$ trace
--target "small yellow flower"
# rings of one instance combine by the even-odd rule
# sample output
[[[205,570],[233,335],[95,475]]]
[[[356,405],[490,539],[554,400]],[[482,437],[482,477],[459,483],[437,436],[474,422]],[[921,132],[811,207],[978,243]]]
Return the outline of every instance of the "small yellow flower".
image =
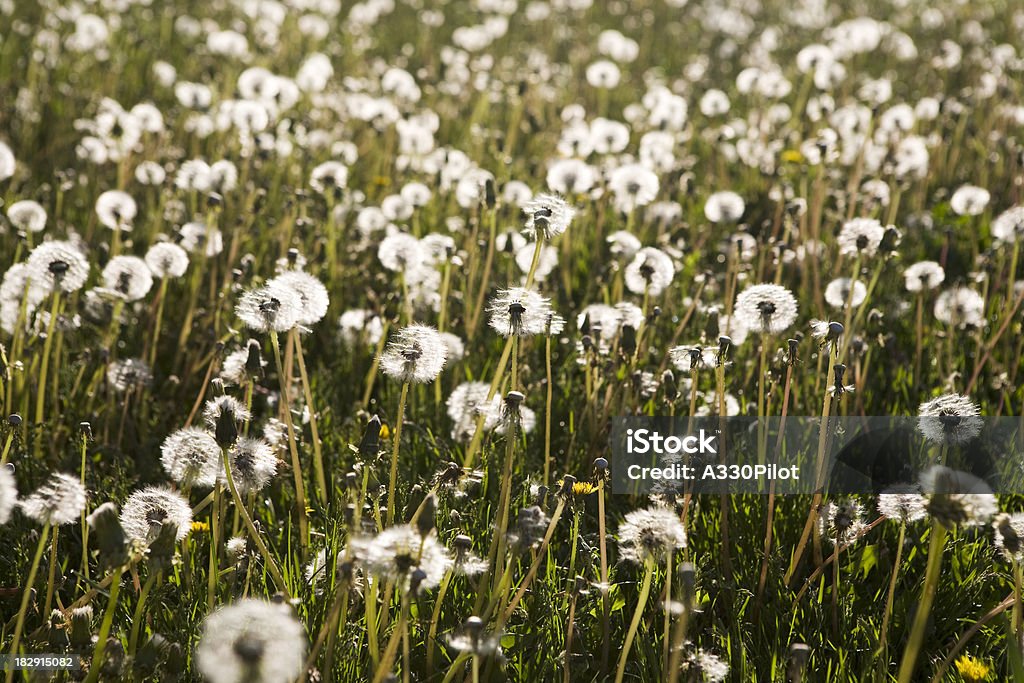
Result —
[[[380,430],[379,436],[383,439],[388,439],[390,435],[390,430],[387,424],[382,424]]]
[[[201,521],[193,521],[191,524],[191,531],[194,533],[204,533],[209,531],[209,523]]]
[[[584,481],[577,481],[572,486],[571,493],[576,496],[592,494],[597,491],[597,486],[592,483]],[[564,479],[561,479],[556,482],[557,489],[562,489],[564,485]]]
[[[969,655],[962,655],[956,660],[955,665],[957,670],[966,683],[980,683],[989,679],[990,667],[978,659]]]
[[[784,162],[791,163],[801,163],[805,160],[803,154],[799,150],[793,149],[783,151],[781,157]]]

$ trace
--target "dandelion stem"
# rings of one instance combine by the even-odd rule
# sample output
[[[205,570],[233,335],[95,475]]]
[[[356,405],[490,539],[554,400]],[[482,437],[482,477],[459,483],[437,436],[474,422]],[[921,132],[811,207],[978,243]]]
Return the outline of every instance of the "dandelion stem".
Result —
[[[409,388],[409,382],[403,382],[396,417],[390,467],[388,494],[387,519],[387,526],[391,526],[394,519],[397,482],[397,469],[402,428]]]
[[[270,330],[270,338],[280,383],[281,411],[284,416],[288,437],[288,442],[295,485],[300,527],[300,544],[304,560],[308,555],[308,520],[305,493],[300,459],[298,453],[290,404],[286,377],[282,361],[278,333],[274,330]]]
[[[85,683],[94,683],[98,681],[103,661],[103,657],[110,632],[120,589],[121,579],[126,567],[123,565],[116,568],[113,573],[109,598],[97,638],[97,643],[91,663],[88,676]]]
[[[605,496],[605,478],[603,475],[598,482],[598,512],[600,567],[600,587],[602,602],[602,644],[601,667],[602,674],[606,674],[610,649],[610,607],[608,577]]]
[[[33,561],[23,587],[22,601],[17,615],[14,633],[9,656],[13,657],[18,654],[22,632],[29,602],[33,593],[33,587],[43,553],[44,553],[51,528],[49,524],[43,524]],[[7,670],[5,682],[12,683],[14,675],[15,668],[10,666]]]
[[[650,591],[655,566],[653,561],[649,559],[645,561],[645,571],[633,616],[624,641],[618,662],[615,683],[622,683],[629,658],[629,654],[633,640],[637,632]]]
[[[313,397],[305,362],[300,336],[297,328],[290,331],[294,338],[295,354],[297,360],[306,404],[309,416],[314,458],[314,469],[317,482],[317,495],[322,503],[328,498],[330,493],[327,483],[323,464],[322,449]]]
[[[550,479],[551,451],[551,430],[553,390],[552,364],[551,361],[551,335],[545,336],[545,369],[546,387],[545,420],[544,443],[544,468],[543,483],[545,486],[549,485]]]
[[[207,611],[212,611],[215,604],[215,599],[217,576],[219,568],[218,554],[219,549],[220,501],[220,484],[215,484],[213,491],[213,498],[211,506],[209,563],[207,581]],[[226,468],[231,467],[227,463]]]
[[[53,598],[57,564],[57,551],[59,532],[59,527],[54,527],[51,535],[47,587],[46,595],[43,609],[41,613],[45,619],[49,617]]]
[[[47,379],[50,357],[60,302],[60,288],[54,289],[49,318],[47,322],[47,329],[41,357],[37,388],[37,397],[35,409],[35,423],[40,425],[43,421],[46,395]],[[42,439],[37,437],[35,451],[37,455],[41,453]]]
[[[536,553],[535,558],[514,597],[504,611],[502,618],[503,623],[508,620],[525,594],[546,556],[546,551],[556,526],[564,510],[564,500],[561,497],[552,516],[541,544]]]
[[[278,589],[290,599],[290,593],[281,572],[256,528],[238,493],[231,471],[231,465],[228,450],[222,449],[222,455],[226,481],[235,505],[240,514],[251,537],[262,557],[266,566],[272,577]]]
[[[129,639],[128,652],[129,656],[134,656],[137,649],[137,645],[141,627],[145,617],[144,610],[149,593],[162,572],[158,571],[150,571],[149,575],[146,580],[139,595],[132,619],[132,625]]]
[[[898,537],[896,552],[892,574],[890,578],[880,631],[880,642],[877,654],[878,658],[878,666],[877,675],[879,680],[884,680],[885,674],[888,670],[889,663],[887,646],[889,624],[892,612],[905,539],[906,523],[901,521]]]
[[[947,531],[940,523],[934,522],[932,526],[925,580],[920,600],[917,606],[913,623],[900,666],[898,678],[898,683],[909,683],[912,679],[917,660],[924,638],[930,611],[937,591]]]

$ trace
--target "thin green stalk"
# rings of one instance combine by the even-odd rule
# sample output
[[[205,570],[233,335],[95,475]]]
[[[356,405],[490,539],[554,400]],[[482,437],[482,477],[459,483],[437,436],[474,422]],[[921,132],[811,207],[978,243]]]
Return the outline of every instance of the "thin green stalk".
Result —
[[[128,655],[133,657],[137,649],[138,639],[145,616],[145,607],[149,593],[155,583],[161,574],[161,570],[153,571],[151,569],[139,595],[132,619],[132,625],[129,638]]]
[[[108,638],[110,633],[116,606],[118,599],[121,581],[125,566],[120,566],[114,570],[112,579],[109,599],[97,638],[97,643],[85,683],[94,683],[98,681]]]
[[[29,602],[33,592],[33,586],[51,529],[49,524],[44,524],[30,570],[24,584],[21,604],[17,616],[12,644],[9,653],[12,657],[18,654],[22,632]],[[7,670],[5,683],[11,683],[13,680],[15,668],[11,667]]]
[[[45,618],[49,617],[53,599],[57,564],[57,549],[59,533],[59,527],[54,527],[51,536],[48,575],[46,595],[43,609],[41,613]]]
[[[213,490],[213,497],[210,516],[210,544],[207,583],[207,606],[208,612],[213,610],[215,603],[216,585],[219,566],[218,556],[219,552],[219,545],[218,541],[220,520],[220,485],[216,484]]]
[[[397,411],[390,467],[387,512],[387,526],[392,526],[394,518],[397,481],[397,469],[403,420],[408,396],[409,382],[403,382]]]
[[[880,632],[880,642],[878,650],[878,680],[883,680],[885,673],[888,669],[888,655],[887,646],[889,624],[892,612],[899,572],[902,560],[903,547],[905,540],[906,523],[901,521],[898,538],[898,542],[892,574],[890,579]]]
[[[314,469],[317,482],[317,496],[321,502],[325,501],[330,493],[325,474],[323,462],[321,441],[319,436],[318,423],[314,406],[313,397],[306,367],[300,336],[297,328],[290,333],[294,336],[295,352],[299,368],[300,378],[309,415],[314,458]]]
[[[308,554],[308,520],[307,507],[301,465],[297,448],[286,377],[282,361],[279,341],[277,332],[271,329],[270,338],[280,383],[281,411],[284,415],[288,438],[288,442],[294,479],[299,517],[299,525],[300,543],[304,561]]]
[[[629,658],[630,649],[642,617],[645,606],[649,596],[655,565],[653,560],[648,559],[645,563],[645,571],[636,605],[630,625],[627,631],[618,662],[615,683],[622,683]]]
[[[917,606],[913,623],[900,666],[898,678],[898,683],[908,683],[912,680],[917,660],[925,635],[928,619],[938,586],[947,531],[939,522],[933,522],[925,578],[921,597]]]

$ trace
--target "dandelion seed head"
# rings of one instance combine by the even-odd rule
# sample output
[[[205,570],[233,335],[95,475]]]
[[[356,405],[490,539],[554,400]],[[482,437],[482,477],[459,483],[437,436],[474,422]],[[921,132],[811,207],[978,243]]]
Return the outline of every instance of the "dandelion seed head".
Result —
[[[544,334],[547,328],[548,318],[552,313],[550,300],[531,289],[517,287],[499,291],[492,299],[488,307],[490,327],[504,337],[516,336],[522,337]]]
[[[945,280],[945,272],[941,265],[933,261],[920,261],[906,268],[904,272],[905,288],[910,292],[920,292],[935,289]]]
[[[380,369],[388,376],[403,382],[416,383],[426,383],[434,380],[444,368],[447,358],[447,347],[437,330],[429,326],[414,324],[400,330],[388,343],[380,359]]]
[[[1024,206],[1014,206],[1004,211],[992,221],[991,228],[991,232],[994,239],[1004,242],[1013,242],[1021,240],[1024,235]],[[10,218],[10,210],[8,215]]]
[[[59,526],[77,522],[87,501],[87,493],[77,477],[62,473],[55,473],[49,476],[48,481],[20,502],[21,513],[39,524]]]
[[[437,587],[453,563],[447,551],[436,539],[434,534],[422,535],[412,525],[398,525],[384,530],[375,536],[353,539],[352,547],[367,572],[379,578],[397,581],[408,591],[411,586],[410,578],[417,569],[422,572],[418,582],[420,591]]]
[[[155,539],[162,525],[173,524],[176,531],[176,540],[180,541],[187,537],[191,529],[192,511],[189,502],[177,492],[165,487],[151,486],[133,492],[122,506],[120,520],[127,539],[149,545]]]
[[[137,214],[137,205],[134,199],[127,193],[119,190],[110,190],[102,193],[97,199],[95,205],[95,212],[100,223],[111,230],[124,231],[132,231],[132,224]]]
[[[921,404],[918,411],[918,429],[929,442],[940,444],[963,444],[971,441],[978,436],[983,426],[978,405],[969,398],[955,393],[950,393],[932,399]]]
[[[353,309],[343,312],[339,318],[340,335],[343,343],[350,348],[362,343],[372,346],[376,345],[383,333],[383,322],[377,314],[369,310],[363,309]]]
[[[125,392],[131,390],[147,388],[152,382],[153,377],[151,369],[147,363],[141,359],[128,358],[115,360],[107,368],[107,379],[112,388],[118,392]]]
[[[299,271],[288,271],[276,277],[268,283],[282,286],[293,290],[298,296],[301,304],[298,321],[301,325],[312,325],[318,322],[326,315],[329,305],[329,297],[327,289],[321,281],[312,275]]]
[[[663,507],[657,506],[644,509],[635,510],[627,514],[618,529],[618,544],[622,559],[639,564],[649,561],[659,561],[667,552],[686,547],[687,541],[685,530],[681,521],[673,510]]]
[[[971,185],[963,185],[954,192],[950,199],[950,206],[956,214],[963,216],[976,216],[982,213],[988,205],[990,198],[990,193],[983,188]]]
[[[549,240],[565,232],[569,226],[576,212],[574,208],[560,196],[551,194],[538,194],[521,205],[521,209],[526,216],[526,229],[532,233],[536,239],[542,239]]]
[[[1001,513],[996,515],[992,523],[994,534],[994,544],[1007,561],[1018,563],[1024,560],[1024,513],[1015,513],[1011,514]]]
[[[5,465],[0,468],[0,525],[6,524],[9,520],[12,512],[18,503],[18,494],[15,479],[11,468]]]
[[[704,215],[711,223],[735,223],[739,221],[745,210],[745,202],[739,194],[729,191],[722,191],[710,195],[704,204]]]
[[[838,501],[829,501],[823,507],[818,517],[819,533],[828,540],[844,545],[849,544],[857,540],[866,528],[863,518],[863,506],[852,498]]]
[[[793,325],[796,320],[798,308],[796,299],[788,289],[780,285],[772,284],[757,284],[747,288],[737,296],[734,307],[733,319],[749,330],[765,334],[779,334]]]
[[[378,248],[378,258],[383,266],[392,272],[405,273],[421,268],[428,259],[428,252],[419,239],[409,234],[401,232],[397,232],[384,238]]]
[[[927,513],[927,500],[921,493],[920,487],[913,485],[903,485],[891,487],[881,492],[878,497],[877,506],[879,514],[889,519],[907,523],[923,519]]]
[[[277,473],[277,459],[270,444],[259,438],[239,437],[230,448],[229,457],[233,481],[240,495],[247,495],[261,491]]]
[[[985,319],[985,299],[981,294],[973,289],[965,287],[955,287],[941,292],[935,302],[933,313],[936,319],[943,323],[961,328],[982,326]]]
[[[210,487],[215,484],[221,468],[221,450],[212,434],[196,427],[187,427],[171,433],[164,441],[161,447],[161,462],[165,471],[172,480],[182,487]]]
[[[47,220],[47,212],[38,202],[31,200],[22,200],[12,203],[7,210],[7,217],[13,227],[19,231],[26,233],[39,233],[45,229]]]
[[[172,278],[179,278],[185,274],[189,264],[188,253],[179,245],[169,242],[161,242],[151,246],[145,255],[144,260],[153,276],[163,279]]]
[[[133,256],[122,255],[111,258],[103,270],[101,275],[104,287],[117,292],[127,301],[137,301],[145,297],[152,287],[153,283],[153,273],[143,259]]]
[[[928,499],[927,510],[934,520],[948,528],[956,526],[980,526],[986,524],[998,511],[997,500],[990,487],[983,481],[968,473],[958,471],[939,465],[934,465],[921,475],[920,482],[922,491]]]
[[[652,296],[656,296],[662,293],[671,283],[675,275],[675,267],[670,256],[662,250],[651,247],[646,247],[639,250],[624,271],[624,281],[628,290],[636,294],[647,293]]]
[[[855,218],[844,223],[837,238],[841,254],[851,256],[859,256],[863,258],[869,258],[875,255],[885,233],[885,228],[878,220],[869,218]]]
[[[69,241],[48,241],[36,246],[29,255],[26,262],[30,280],[50,291],[56,288],[64,292],[74,292],[84,285],[89,275],[89,263],[75,244]]]
[[[205,620],[196,652],[196,663],[199,670],[211,683],[289,683],[299,678],[303,671],[307,639],[302,624],[296,620],[288,606],[250,598],[243,599],[216,611]]]
[[[261,332],[287,332],[298,324],[303,313],[302,299],[293,288],[271,280],[264,286],[245,292],[238,301],[235,311],[239,319],[249,328]]]
[[[656,174],[646,167],[639,164],[626,164],[615,169],[611,174],[608,181],[608,188],[614,196],[616,208],[621,212],[628,213],[639,207],[645,206],[653,202],[657,195],[660,187],[660,183]]]
[[[830,281],[825,289],[824,296],[826,303],[834,308],[840,309],[845,308],[848,304],[853,308],[859,307],[867,297],[867,286],[859,280],[852,280],[846,277],[840,277]]]

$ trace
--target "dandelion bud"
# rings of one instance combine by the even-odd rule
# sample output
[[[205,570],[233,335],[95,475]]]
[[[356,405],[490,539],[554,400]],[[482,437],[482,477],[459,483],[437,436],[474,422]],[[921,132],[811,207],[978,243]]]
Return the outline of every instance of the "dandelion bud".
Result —
[[[143,679],[147,679],[152,678],[158,667],[170,643],[163,636],[158,633],[154,633],[150,639],[140,648],[132,663],[133,669],[137,671],[141,674]]]
[[[798,339],[787,339],[788,346],[787,361],[789,365],[796,365],[800,360],[798,356]]]
[[[804,672],[808,662],[811,652],[810,646],[802,643],[794,643],[790,646],[789,653],[789,658],[787,666],[787,683],[799,683],[803,680]]]
[[[719,337],[719,342],[718,355],[719,363],[723,359],[732,345],[733,342],[730,336],[723,335]]]
[[[565,497],[571,494],[573,490],[573,486],[577,481],[575,477],[571,475],[565,475],[562,481],[562,485],[558,492],[558,495]]]
[[[453,545],[458,553],[464,553],[468,551],[472,548],[472,540],[468,535],[460,534],[453,539]]]
[[[84,421],[79,423],[79,431],[83,436],[87,440],[92,440],[92,432],[91,423]]]
[[[421,537],[426,537],[434,530],[435,526],[436,504],[436,498],[432,492],[425,498],[422,509],[416,520],[416,527]]]
[[[155,538],[150,544],[148,557],[152,571],[157,571],[171,567],[175,553],[178,533],[177,526],[171,521],[154,526],[154,530],[158,528]]]
[[[56,609],[52,611],[47,623],[47,641],[50,648],[54,651],[63,651],[70,643],[66,629],[64,627],[64,616],[62,610]]]
[[[262,376],[263,364],[261,353],[261,345],[255,340],[250,339],[247,344],[247,355],[245,363],[245,368],[248,374],[253,377],[258,377]]]
[[[108,638],[104,654],[104,660],[101,666],[101,678],[115,680],[119,680],[124,669],[126,658],[124,647],[119,639],[113,638]]]
[[[636,329],[630,325],[623,325],[621,329],[621,334],[619,343],[620,349],[625,356],[633,356],[637,350]]]
[[[98,551],[99,559],[101,567],[115,567],[124,564],[127,560],[127,539],[118,516],[118,511],[116,505],[109,501],[96,508],[87,518],[87,522],[94,536],[89,540]]]
[[[375,415],[370,418],[359,445],[359,453],[365,457],[371,457],[376,455],[379,451],[379,437],[381,429],[381,422],[379,416]]]
[[[73,609],[70,615],[70,619],[69,638],[71,646],[79,649],[91,646],[93,634],[92,635],[91,624],[93,617],[93,609],[91,605],[85,605],[85,606]]]
[[[662,385],[664,389],[665,397],[668,402],[673,402],[679,397],[678,387],[675,380],[674,375],[670,370],[666,370],[662,376]]]
[[[453,510],[450,512],[449,519],[453,525],[460,525],[462,521],[462,517],[461,513],[457,510]]]
[[[494,209],[496,205],[496,192],[494,180],[492,177],[488,176],[484,183],[484,200],[486,208],[490,210]]]

